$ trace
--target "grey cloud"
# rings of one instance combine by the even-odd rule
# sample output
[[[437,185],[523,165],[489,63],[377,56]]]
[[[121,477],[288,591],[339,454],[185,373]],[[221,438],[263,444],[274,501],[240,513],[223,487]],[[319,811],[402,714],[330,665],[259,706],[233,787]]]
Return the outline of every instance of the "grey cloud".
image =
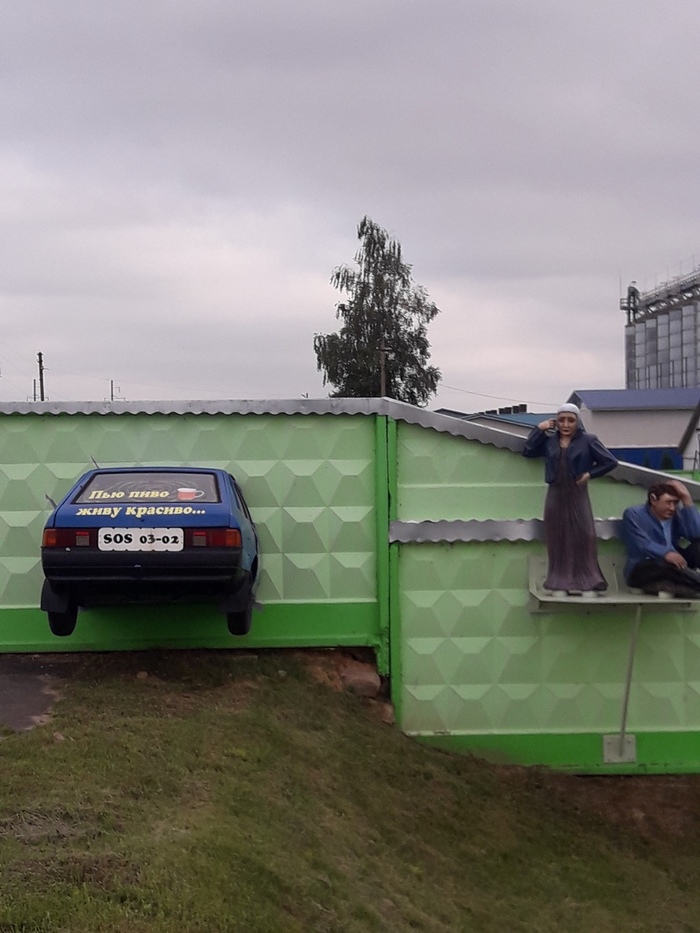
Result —
[[[5,381],[11,362],[31,373],[36,350],[44,348],[59,392],[59,373],[90,369],[98,379],[85,390],[100,392],[107,374],[160,398],[192,390],[261,396],[323,391],[311,348],[312,332],[337,329],[329,277],[332,267],[353,260],[356,224],[365,212],[400,238],[414,274],[444,310],[432,328],[433,360],[453,383],[475,379],[495,393],[565,396],[575,383],[621,384],[622,324],[617,307],[619,278],[653,279],[682,260],[688,267],[700,233],[694,197],[698,135],[692,117],[700,67],[695,48],[698,14],[694,2],[561,4],[560,0],[443,0],[438,4],[362,1],[351,4],[315,0],[244,3],[238,0],[8,2],[0,0],[0,117],[4,129],[0,153],[0,297],[12,350],[0,355],[0,395],[14,391]],[[568,356],[541,349],[542,336],[560,332],[564,321],[577,346]],[[81,381],[65,376],[65,391],[76,392]]]

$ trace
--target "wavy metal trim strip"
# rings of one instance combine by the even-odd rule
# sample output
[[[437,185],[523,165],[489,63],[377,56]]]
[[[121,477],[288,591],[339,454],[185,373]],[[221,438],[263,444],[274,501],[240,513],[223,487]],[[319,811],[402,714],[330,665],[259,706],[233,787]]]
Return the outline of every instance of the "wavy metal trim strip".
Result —
[[[540,541],[544,539],[543,521],[539,519],[517,520],[458,520],[426,521],[416,522],[396,520],[390,523],[390,543],[436,543],[518,541]],[[597,537],[603,540],[620,538],[621,519],[595,519]]]

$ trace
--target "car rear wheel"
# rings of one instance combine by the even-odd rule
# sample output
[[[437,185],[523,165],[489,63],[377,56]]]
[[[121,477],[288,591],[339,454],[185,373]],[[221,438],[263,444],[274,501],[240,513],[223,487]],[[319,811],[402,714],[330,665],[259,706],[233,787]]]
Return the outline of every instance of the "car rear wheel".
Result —
[[[243,636],[249,633],[252,622],[252,618],[254,598],[251,594],[247,599],[245,607],[241,610],[235,611],[230,611],[226,613],[227,625],[230,634],[237,636]]]
[[[48,611],[48,618],[49,626],[52,633],[57,636],[68,636],[72,634],[76,626],[78,610],[76,606],[72,605],[64,612],[58,612]]]

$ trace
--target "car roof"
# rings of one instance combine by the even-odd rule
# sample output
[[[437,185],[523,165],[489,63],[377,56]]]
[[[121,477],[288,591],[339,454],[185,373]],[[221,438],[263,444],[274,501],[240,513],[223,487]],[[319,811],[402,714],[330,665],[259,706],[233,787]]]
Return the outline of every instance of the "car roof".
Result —
[[[122,473],[126,472],[141,473],[157,472],[160,473],[210,473],[225,474],[228,472],[220,468],[208,467],[163,466],[124,466],[120,467],[97,467],[87,472],[95,475],[99,474]]]

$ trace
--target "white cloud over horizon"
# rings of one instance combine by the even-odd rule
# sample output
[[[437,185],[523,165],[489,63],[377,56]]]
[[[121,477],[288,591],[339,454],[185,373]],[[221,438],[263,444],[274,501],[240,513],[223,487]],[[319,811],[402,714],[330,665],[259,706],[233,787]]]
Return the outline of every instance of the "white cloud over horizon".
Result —
[[[3,129],[0,151],[0,308],[4,325],[0,351],[0,400],[30,398],[38,351],[43,352],[49,398],[86,400],[108,398],[112,379],[126,398],[270,398],[326,395],[312,349],[313,334],[338,329],[330,271],[355,255],[357,224],[366,213],[398,238],[415,277],[442,310],[429,329],[433,362],[443,373],[443,386],[432,405],[474,410],[516,400],[538,407],[555,404],[575,389],[623,386],[623,316],[617,309],[620,291],[633,278],[644,289],[700,263],[700,216],[696,209],[698,131],[691,116],[700,70],[696,49],[700,10],[688,0],[673,4],[593,1],[582,8],[547,0],[444,0],[440,3],[300,0],[292,5],[276,0],[154,0],[150,3],[29,0],[21,5],[0,0],[0,113]]]

